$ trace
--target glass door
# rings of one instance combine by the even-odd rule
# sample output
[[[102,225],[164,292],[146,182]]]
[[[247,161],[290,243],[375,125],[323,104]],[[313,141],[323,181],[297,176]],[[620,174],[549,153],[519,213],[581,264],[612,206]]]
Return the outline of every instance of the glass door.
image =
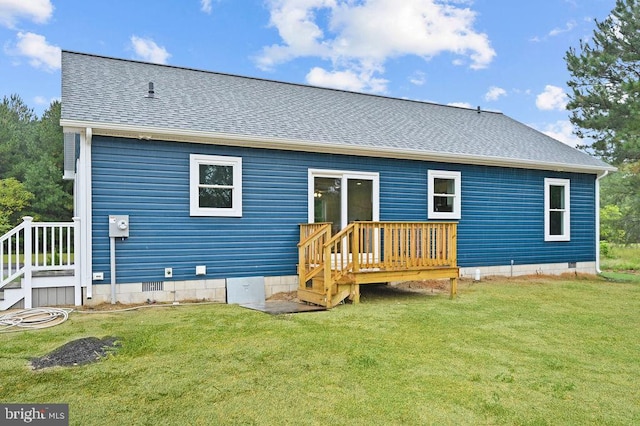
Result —
[[[354,221],[373,221],[373,181],[366,179],[347,179],[348,196],[347,197],[347,222],[350,223]]]
[[[332,222],[332,235],[338,232],[342,229],[342,178],[320,177],[314,177],[314,202],[313,206],[314,214],[313,223],[326,222]]]
[[[309,223],[326,222],[332,222],[332,234],[336,233],[354,221],[379,221],[379,177],[377,173],[348,172],[325,170],[310,170],[309,185],[310,194],[309,213]]]

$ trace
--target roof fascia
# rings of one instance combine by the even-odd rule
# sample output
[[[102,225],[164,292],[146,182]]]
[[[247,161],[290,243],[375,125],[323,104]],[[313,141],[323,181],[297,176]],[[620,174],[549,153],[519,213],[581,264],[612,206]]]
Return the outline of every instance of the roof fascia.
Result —
[[[129,138],[144,140],[154,140],[236,146],[269,149],[363,156],[449,163],[545,170],[563,172],[572,172],[596,174],[600,175],[607,171],[616,171],[616,167],[608,166],[604,167],[575,165],[561,163],[539,162],[528,160],[517,160],[506,158],[446,153],[366,147],[350,145],[340,145],[328,143],[231,134],[215,132],[148,127],[132,125],[61,119],[59,124],[65,128],[91,128],[94,135]]]

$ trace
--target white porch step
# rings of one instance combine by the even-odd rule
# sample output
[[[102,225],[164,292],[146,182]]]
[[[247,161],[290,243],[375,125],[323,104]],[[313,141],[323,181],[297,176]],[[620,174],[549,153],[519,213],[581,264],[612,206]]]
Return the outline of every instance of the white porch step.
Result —
[[[17,303],[24,299],[24,289],[21,287],[17,287],[11,286],[9,287],[4,287],[0,292],[0,311],[8,310],[12,307]]]
[[[74,275],[44,275],[46,274],[41,275],[39,274],[32,277],[32,288],[41,288],[64,287],[74,287]]]

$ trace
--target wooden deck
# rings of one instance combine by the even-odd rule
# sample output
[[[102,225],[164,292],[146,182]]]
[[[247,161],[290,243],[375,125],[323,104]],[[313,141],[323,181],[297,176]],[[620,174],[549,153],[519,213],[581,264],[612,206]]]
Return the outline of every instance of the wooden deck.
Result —
[[[449,278],[451,298],[455,296],[459,271],[456,258],[456,244],[457,222],[354,222],[335,235],[331,235],[331,223],[300,224],[300,234],[298,271],[299,277],[298,298],[302,301],[331,308],[346,299],[359,303],[360,285],[383,282]]]

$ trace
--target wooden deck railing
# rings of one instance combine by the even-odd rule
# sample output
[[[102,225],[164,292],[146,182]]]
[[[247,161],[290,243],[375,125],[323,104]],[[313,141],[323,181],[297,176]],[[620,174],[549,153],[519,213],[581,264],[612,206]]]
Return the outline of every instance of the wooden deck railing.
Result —
[[[300,288],[303,289],[308,281],[321,273],[325,281],[325,290],[329,291],[332,284],[351,273],[383,271],[394,271],[457,266],[457,223],[453,222],[353,222],[334,236],[330,236],[331,228],[330,224],[301,224],[301,241],[299,245],[299,270]]]
[[[325,243],[330,239],[331,227],[331,223],[316,223],[312,224],[300,224],[300,242],[298,245],[299,256],[298,269],[300,288],[304,287],[307,281],[312,279],[323,271],[323,252]]]

